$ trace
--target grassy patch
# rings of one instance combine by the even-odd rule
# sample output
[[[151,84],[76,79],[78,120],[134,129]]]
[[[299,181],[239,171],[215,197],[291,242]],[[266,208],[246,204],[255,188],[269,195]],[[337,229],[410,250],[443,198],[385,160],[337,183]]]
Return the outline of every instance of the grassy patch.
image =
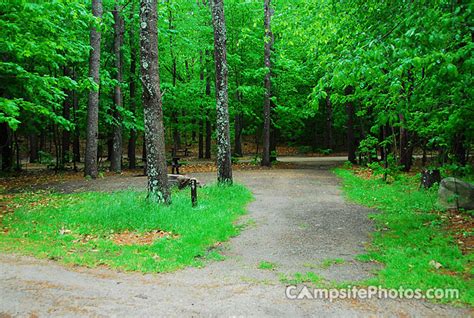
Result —
[[[368,254],[359,256],[358,260],[375,261],[385,264],[384,268],[378,272],[376,278],[365,282],[368,285],[381,285],[388,288],[419,288],[425,291],[431,288],[458,288],[461,298],[457,301],[474,305],[474,286],[472,282],[473,268],[473,254],[464,255],[454,241],[453,235],[446,230],[442,210],[437,204],[437,188],[427,190],[419,188],[419,178],[403,176],[391,184],[387,184],[376,178],[365,179],[354,175],[351,170],[337,169],[335,173],[343,179],[343,188],[348,198],[363,205],[379,209],[381,213],[376,213],[371,216],[376,222],[377,230],[373,235],[373,240]],[[442,301],[452,301],[447,298]]]
[[[265,261],[261,261],[258,265],[258,269],[269,270],[275,270],[277,268],[277,264],[270,262]]]
[[[316,274],[312,272],[302,273],[297,272],[292,275],[288,275],[283,273],[279,273],[279,281],[282,283],[289,285],[295,285],[304,283],[319,284],[324,282],[324,281],[321,277]]]
[[[339,265],[344,263],[345,262],[344,259],[339,258],[336,258],[332,259],[327,259],[323,260],[323,261],[320,266],[324,269],[328,269],[330,267],[334,265]]]
[[[147,201],[145,192],[125,191],[110,193],[83,193],[63,195],[57,194],[34,194],[22,195],[14,202],[15,212],[4,215],[0,231],[0,251],[8,251],[57,260],[66,263],[93,267],[102,265],[123,270],[150,272],[161,272],[170,271],[189,266],[201,266],[206,259],[223,259],[216,250],[222,242],[239,233],[240,227],[234,224],[237,218],[245,213],[247,204],[252,198],[251,194],[244,186],[220,187],[212,184],[199,190],[199,206],[192,209],[188,191],[174,193],[173,204],[167,207],[156,205]],[[114,240],[115,234],[124,232],[138,236],[152,235],[160,236],[148,244],[118,244]]]
[[[340,258],[327,258],[329,259],[324,259],[320,264],[306,263],[303,264],[304,267],[312,269],[327,269],[334,265],[338,265],[346,263],[345,262],[345,260]]]

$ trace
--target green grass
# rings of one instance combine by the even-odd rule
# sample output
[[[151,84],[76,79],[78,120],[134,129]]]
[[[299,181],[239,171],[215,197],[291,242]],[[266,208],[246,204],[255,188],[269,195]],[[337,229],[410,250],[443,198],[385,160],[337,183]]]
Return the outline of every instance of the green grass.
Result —
[[[327,258],[329,259],[324,259],[320,264],[306,263],[303,264],[304,267],[312,269],[327,269],[334,265],[338,265],[346,263],[345,262],[345,260],[341,258]]]
[[[291,285],[295,285],[304,283],[308,283],[316,285],[323,283],[324,283],[324,281],[321,277],[316,274],[312,272],[301,273],[297,272],[289,276],[288,274],[280,273],[278,274],[279,278],[279,281],[284,284]]]
[[[345,262],[344,259],[339,258],[335,258],[333,259],[327,259],[323,260],[323,261],[320,266],[324,269],[327,269],[334,265],[339,265],[344,263]]]
[[[463,255],[450,234],[443,228],[443,220],[439,214],[432,211],[442,211],[437,202],[437,189],[419,189],[419,177],[409,177],[403,176],[391,184],[387,184],[379,179],[371,179],[367,180],[354,175],[352,171],[343,169],[338,169],[334,172],[343,179],[343,189],[348,198],[366,206],[378,209],[379,213],[371,215],[376,223],[377,231],[373,233],[373,240],[367,254],[359,256],[360,260],[381,262],[385,267],[378,272],[376,278],[366,281],[367,285],[381,285],[388,288],[397,288],[401,286],[408,288],[419,288],[425,291],[431,288],[457,288],[460,292],[460,298],[458,302],[474,305],[474,285],[471,280],[473,273],[472,265],[474,260],[472,255]],[[442,267],[435,269],[434,262],[440,263]]]
[[[125,191],[110,193],[100,193],[94,192],[63,195],[46,193],[22,195],[15,204],[22,205],[13,212],[4,216],[0,232],[0,247],[0,251],[21,253],[38,257],[52,259],[68,264],[74,264],[92,267],[103,265],[122,270],[149,272],[162,272],[171,271],[188,266],[202,266],[207,259],[223,259],[213,246],[239,234],[242,227],[235,224],[236,219],[246,212],[246,204],[252,200],[251,192],[241,185],[226,187],[211,185],[199,189],[199,205],[192,209],[188,191],[173,192],[173,203],[169,206],[159,206],[147,201],[145,192]],[[173,236],[155,240],[151,245],[117,245],[111,240],[111,235],[125,230],[141,233],[156,230],[171,232]]]
[[[258,269],[269,270],[275,270],[277,268],[277,264],[270,262],[265,261],[261,261],[258,265]]]

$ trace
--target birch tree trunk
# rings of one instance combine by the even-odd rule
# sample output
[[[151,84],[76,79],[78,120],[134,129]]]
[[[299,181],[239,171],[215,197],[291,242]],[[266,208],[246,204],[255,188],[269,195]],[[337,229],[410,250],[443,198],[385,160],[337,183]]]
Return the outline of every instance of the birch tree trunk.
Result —
[[[216,89],[217,129],[217,157],[218,179],[218,184],[232,184],[231,152],[230,131],[229,124],[228,101],[228,69],[226,53],[226,30],[223,0],[212,0],[212,17],[214,32],[214,42],[216,74]]]
[[[88,104],[86,142],[85,165],[84,175],[89,176],[96,179],[98,174],[97,157],[98,133],[98,121],[99,99],[99,94],[98,90],[94,89],[89,92]],[[92,48],[89,59],[89,77],[92,77],[94,82],[99,86],[100,56],[100,51],[101,33],[93,26],[90,32],[90,44]],[[92,12],[94,16],[99,19],[102,17],[102,0],[92,0]]]
[[[160,87],[158,55],[157,12],[157,0],[141,0],[140,5],[140,33],[141,79],[143,87],[143,101],[145,126],[146,159],[148,183],[148,198],[160,203],[171,203],[171,197],[168,184],[166,159],[165,154],[165,145],[162,102]]]
[[[123,56],[121,51],[123,43],[123,29],[124,24],[123,19],[121,16],[121,8],[116,0],[116,3],[113,11],[114,21],[114,47],[115,63],[117,84],[114,88],[114,104],[113,115],[114,119],[112,152],[111,159],[111,171],[118,173],[120,173],[122,169],[122,142],[123,144],[122,135],[122,118],[119,110],[123,105],[122,91],[120,86],[122,82],[122,64]]]
[[[271,30],[271,17],[273,12],[270,6],[271,4],[271,0],[264,0],[264,27],[265,31],[264,46],[264,63],[267,70],[264,80],[265,95],[264,96],[264,116],[263,139],[263,147],[262,166],[271,166],[270,153],[271,107],[271,53],[273,42],[273,34]]]

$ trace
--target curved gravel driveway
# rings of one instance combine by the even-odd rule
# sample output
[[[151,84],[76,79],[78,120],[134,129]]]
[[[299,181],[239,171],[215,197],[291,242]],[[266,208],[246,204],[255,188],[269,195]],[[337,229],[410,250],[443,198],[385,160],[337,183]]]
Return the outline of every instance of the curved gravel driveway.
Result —
[[[121,317],[140,316],[283,316],[354,317],[358,316],[417,317],[465,317],[471,314],[469,310],[434,304],[425,301],[391,300],[290,300],[285,297],[285,285],[279,282],[279,275],[311,271],[331,281],[347,281],[370,277],[375,265],[356,262],[354,257],[363,251],[373,226],[366,216],[373,211],[345,201],[338,186],[338,180],[328,169],[337,162],[316,159],[302,162],[298,169],[249,171],[235,171],[235,180],[246,185],[253,191],[256,200],[249,205],[249,214],[241,220],[249,225],[240,235],[224,245],[225,261],[209,263],[205,268],[192,268],[168,274],[145,275],[137,273],[120,273],[110,270],[60,266],[54,262],[12,255],[0,254],[0,316],[117,316]],[[113,177],[100,180],[61,184],[71,191],[112,189],[134,186],[144,187],[146,183],[143,177]],[[278,265],[275,271],[257,269],[261,261],[273,262]],[[344,259],[344,263],[324,268],[322,261],[335,258]],[[215,178],[214,174],[195,174],[201,181],[208,182]]]

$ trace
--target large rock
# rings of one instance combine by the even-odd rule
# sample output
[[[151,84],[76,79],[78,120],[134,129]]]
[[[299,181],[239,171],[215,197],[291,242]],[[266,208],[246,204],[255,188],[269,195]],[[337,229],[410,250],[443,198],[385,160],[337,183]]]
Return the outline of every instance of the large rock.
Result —
[[[468,210],[474,210],[474,185],[453,177],[449,177],[441,180],[440,187],[438,193],[439,200],[442,205],[448,208],[462,208]]]

